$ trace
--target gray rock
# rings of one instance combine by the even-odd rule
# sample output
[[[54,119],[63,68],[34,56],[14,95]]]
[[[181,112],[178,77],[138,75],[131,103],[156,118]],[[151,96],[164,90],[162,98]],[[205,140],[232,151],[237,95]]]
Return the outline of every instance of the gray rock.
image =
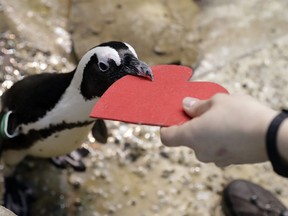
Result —
[[[14,213],[2,206],[0,206],[0,215],[3,216],[16,216]]]
[[[69,13],[69,0],[56,0],[46,1],[32,0],[28,1],[8,0],[10,1],[0,0],[0,30],[6,30],[7,28],[19,35],[27,41],[34,45],[34,47],[50,53],[59,54],[63,56],[68,56],[71,51],[71,43],[70,36],[66,30]],[[1,14],[2,12],[3,20]]]
[[[171,0],[161,1],[149,0],[145,1],[125,0],[108,1],[104,0],[93,0],[89,1],[76,1],[72,6],[71,21],[73,32],[72,37],[74,42],[76,54],[80,56],[91,47],[102,42],[112,40],[119,40],[127,42],[134,46],[141,58],[150,64],[176,63],[189,64],[194,63],[197,56],[193,43],[188,40],[193,40],[195,36],[192,33],[187,36],[187,32],[191,32],[193,20],[198,13],[198,7],[192,0],[185,0],[177,1]]]

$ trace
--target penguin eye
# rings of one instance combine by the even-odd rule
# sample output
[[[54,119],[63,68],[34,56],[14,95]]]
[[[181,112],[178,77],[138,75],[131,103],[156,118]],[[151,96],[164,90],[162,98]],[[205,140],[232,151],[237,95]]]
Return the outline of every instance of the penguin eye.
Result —
[[[99,61],[98,66],[101,71],[107,71],[109,67],[106,63],[100,62]]]

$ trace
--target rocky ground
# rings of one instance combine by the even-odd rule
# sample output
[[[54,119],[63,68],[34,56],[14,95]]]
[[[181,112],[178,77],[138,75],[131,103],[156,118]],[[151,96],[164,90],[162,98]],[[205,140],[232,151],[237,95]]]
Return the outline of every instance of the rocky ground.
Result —
[[[191,66],[196,70],[192,80],[207,80],[216,82],[224,86],[232,93],[247,93],[276,109],[288,106],[288,78],[287,74],[288,62],[288,16],[285,10],[288,2],[284,0],[266,1],[257,0],[243,1],[216,0],[180,1],[167,0],[159,1],[151,0],[147,1],[121,0],[110,2],[103,0],[86,1],[58,0],[6,1],[0,0],[0,80],[1,84],[0,95],[16,81],[25,75],[50,71],[70,71],[75,65],[75,60],[91,47],[100,42],[110,40],[123,40],[132,44],[142,59],[151,65],[173,63]],[[239,178],[247,179],[260,184],[275,193],[288,206],[288,181],[274,174],[269,163],[253,165],[233,166],[221,169],[212,164],[204,164],[197,161],[192,150],[185,148],[170,149],[162,146],[159,137],[159,128],[126,124],[118,122],[106,121],[109,128],[109,137],[107,145],[100,145],[90,135],[84,144],[92,153],[86,160],[88,170],[84,173],[77,173],[72,170],[59,170],[50,165],[46,160],[30,159],[23,162],[19,168],[22,178],[35,187],[36,200],[32,210],[34,215],[105,216],[113,215],[150,216],[168,216],[172,215],[193,216],[223,216],[220,202],[222,189],[229,181]]]

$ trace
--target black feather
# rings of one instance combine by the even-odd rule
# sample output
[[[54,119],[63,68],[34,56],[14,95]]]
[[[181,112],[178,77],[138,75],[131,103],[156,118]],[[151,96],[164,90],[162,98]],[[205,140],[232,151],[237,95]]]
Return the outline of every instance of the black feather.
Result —
[[[74,71],[69,73],[63,73],[59,74],[55,73],[47,73],[35,75],[30,76],[23,79],[14,84],[11,88],[4,93],[2,97],[2,110],[6,111],[11,110],[15,115],[18,124],[24,123],[25,124],[36,121],[43,116],[55,106],[66,89],[69,85],[74,75]]]
[[[105,143],[107,142],[108,136],[108,130],[104,121],[104,120],[99,119],[97,120],[96,120],[92,128],[92,134],[95,139],[99,142],[104,144]]]

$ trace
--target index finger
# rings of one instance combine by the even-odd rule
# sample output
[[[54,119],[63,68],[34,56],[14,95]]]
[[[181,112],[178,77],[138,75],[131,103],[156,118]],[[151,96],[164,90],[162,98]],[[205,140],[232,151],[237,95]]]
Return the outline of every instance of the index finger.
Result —
[[[161,141],[164,145],[172,147],[181,146],[185,145],[188,146],[192,141],[192,133],[190,128],[188,128],[189,122],[187,122],[182,125],[178,126],[173,126],[164,128],[164,127],[160,129],[160,135]]]

